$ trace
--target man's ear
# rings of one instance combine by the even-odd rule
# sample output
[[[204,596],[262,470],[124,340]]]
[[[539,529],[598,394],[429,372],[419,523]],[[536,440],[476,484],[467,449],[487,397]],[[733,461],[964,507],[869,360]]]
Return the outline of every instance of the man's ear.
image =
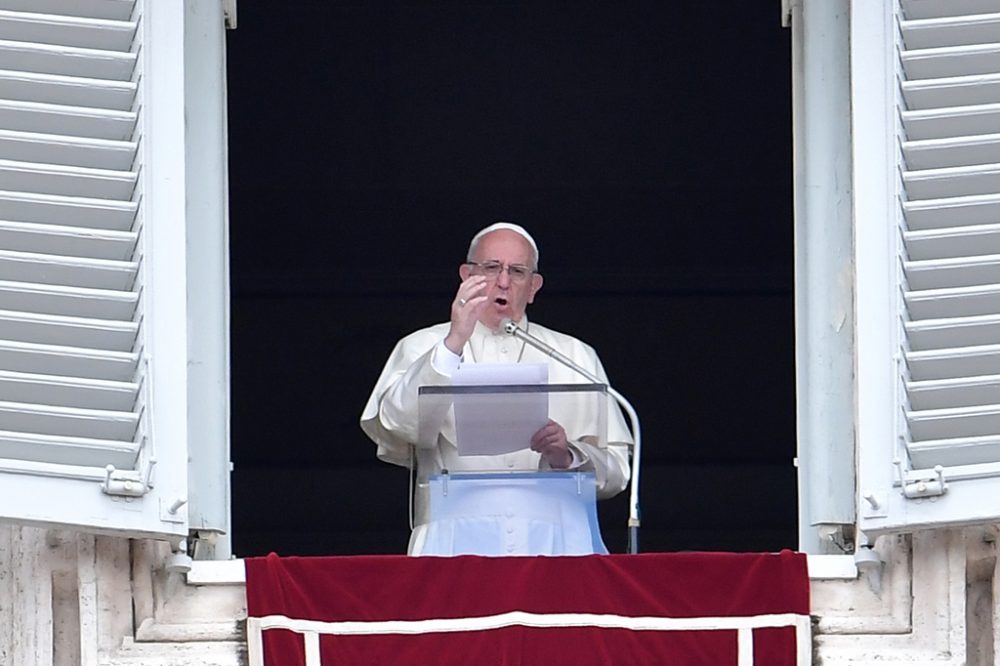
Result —
[[[472,267],[468,263],[464,263],[459,265],[459,273],[460,277],[463,282],[469,278],[471,274]]]
[[[544,280],[541,274],[537,273],[532,273],[531,286],[527,303],[533,303],[535,295],[541,288]]]

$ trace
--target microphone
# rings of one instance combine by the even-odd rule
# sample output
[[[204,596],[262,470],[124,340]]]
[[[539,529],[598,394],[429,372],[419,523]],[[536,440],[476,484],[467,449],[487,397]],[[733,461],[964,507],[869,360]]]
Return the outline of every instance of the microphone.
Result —
[[[639,479],[641,448],[641,429],[636,411],[625,397],[608,384],[607,392],[615,399],[628,415],[631,425],[634,441],[632,458],[628,528],[628,553],[633,554],[638,553],[638,530],[640,526],[639,497]],[[501,322],[501,328],[506,334],[511,335],[538,349],[563,365],[573,370],[593,383],[606,384],[606,380],[601,379],[569,358],[535,336],[522,329],[511,318],[503,318]]]

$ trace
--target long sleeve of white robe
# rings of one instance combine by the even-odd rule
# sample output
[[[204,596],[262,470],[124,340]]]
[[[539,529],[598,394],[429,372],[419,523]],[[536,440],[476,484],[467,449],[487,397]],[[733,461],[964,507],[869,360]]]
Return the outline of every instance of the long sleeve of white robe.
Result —
[[[450,378],[436,370],[432,357],[449,329],[444,323],[414,332],[401,340],[391,354],[361,416],[361,428],[377,444],[377,455],[381,460],[408,467],[414,454],[417,462],[417,488],[415,500],[415,526],[427,521],[427,477],[447,468],[451,472],[518,469],[547,469],[540,455],[528,449],[501,456],[458,456],[455,441],[453,415],[446,415],[437,437],[419,437],[418,387],[426,385],[449,385]],[[612,497],[627,486],[630,474],[627,449],[632,440],[617,402],[607,398],[607,446],[597,445],[601,419],[583,406],[588,403],[570,400],[554,401],[550,417],[565,429],[577,463],[575,469],[595,472],[598,498]],[[480,324],[463,351],[463,362],[515,362],[548,364],[549,382],[555,384],[587,383],[586,379],[523,342],[502,334],[496,334]],[[530,332],[606,382],[605,371],[593,348],[574,338],[531,322]]]

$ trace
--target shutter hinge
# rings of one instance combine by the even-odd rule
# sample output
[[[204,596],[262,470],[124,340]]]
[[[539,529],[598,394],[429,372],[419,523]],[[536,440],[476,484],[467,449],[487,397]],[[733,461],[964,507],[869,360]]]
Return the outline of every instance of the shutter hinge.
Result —
[[[947,484],[943,474],[943,467],[937,464],[933,469],[933,476],[930,476],[930,470],[922,470],[918,473],[910,472],[908,479],[902,472],[901,465],[897,461],[897,467],[900,486],[905,497],[909,499],[917,499],[941,496],[947,492]]]
[[[102,491],[107,495],[126,497],[142,497],[150,491],[153,485],[151,480],[153,468],[156,463],[156,459],[149,459],[144,475],[141,471],[132,471],[118,470],[110,464],[105,467],[106,475],[101,487]]]
[[[235,30],[237,26],[237,0],[222,0],[225,28],[232,30]]]

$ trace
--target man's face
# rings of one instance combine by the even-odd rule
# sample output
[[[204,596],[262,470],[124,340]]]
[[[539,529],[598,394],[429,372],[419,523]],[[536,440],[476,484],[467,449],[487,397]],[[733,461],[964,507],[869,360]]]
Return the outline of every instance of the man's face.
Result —
[[[486,262],[498,262],[503,268],[495,278],[488,279],[487,288],[488,305],[479,320],[493,331],[500,330],[500,322],[507,317],[518,322],[523,318],[527,305],[533,302],[535,294],[542,286],[542,276],[533,272],[529,273],[525,279],[519,280],[512,276],[508,268],[514,266],[533,268],[532,253],[531,246],[523,236],[510,230],[502,229],[487,234],[481,238],[476,248],[473,261],[480,265]],[[460,268],[460,275],[463,281],[473,274],[482,274],[480,268],[464,263]]]

